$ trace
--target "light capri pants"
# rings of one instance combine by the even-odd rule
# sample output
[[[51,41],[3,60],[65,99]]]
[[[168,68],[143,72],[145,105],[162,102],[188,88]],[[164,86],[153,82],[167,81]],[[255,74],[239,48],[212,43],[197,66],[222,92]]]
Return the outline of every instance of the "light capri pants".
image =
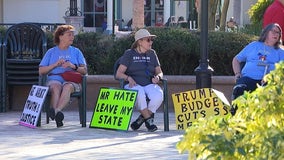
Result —
[[[131,90],[137,90],[138,92],[137,98],[136,101],[136,108],[139,110],[143,110],[147,108],[153,113],[156,113],[156,111],[160,106],[163,101],[163,92],[160,86],[156,84],[151,84],[144,86],[136,85],[131,88],[130,89],[128,84],[123,88]],[[150,100],[147,105],[146,94],[149,99]]]

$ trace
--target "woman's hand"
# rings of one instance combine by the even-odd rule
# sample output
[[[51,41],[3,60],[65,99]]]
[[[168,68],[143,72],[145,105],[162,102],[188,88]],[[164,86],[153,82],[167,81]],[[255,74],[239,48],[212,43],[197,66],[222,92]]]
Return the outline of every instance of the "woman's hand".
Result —
[[[241,78],[242,74],[241,76],[241,73],[236,73],[235,76],[235,81],[236,83],[238,79]]]
[[[155,84],[156,84],[160,81],[160,77],[158,76],[154,76],[152,79],[152,83]]]
[[[65,60],[64,59],[60,59],[56,62],[55,63],[55,67],[59,67],[63,65],[65,62]]]
[[[63,68],[69,68],[67,67],[71,68],[75,65],[73,64],[69,61],[64,61],[62,65]]]
[[[128,75],[127,80],[129,83],[129,88],[131,88],[135,86],[136,84],[135,80],[131,77],[129,76]]]

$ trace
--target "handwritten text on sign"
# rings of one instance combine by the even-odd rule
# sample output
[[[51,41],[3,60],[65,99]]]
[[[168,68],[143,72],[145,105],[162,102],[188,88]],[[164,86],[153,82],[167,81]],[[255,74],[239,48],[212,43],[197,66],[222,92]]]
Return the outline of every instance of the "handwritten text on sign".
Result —
[[[29,93],[28,99],[26,101],[23,112],[20,118],[20,124],[28,127],[35,128],[37,124],[39,116],[41,111],[42,105],[46,96],[48,92],[48,87],[33,85]]]
[[[228,108],[229,104],[229,103],[225,97],[222,93],[214,89],[208,88],[202,88],[204,89],[200,89],[184,92],[172,94],[172,98],[173,100],[176,118],[176,126],[178,130],[183,130],[191,126],[193,122],[197,121],[200,118],[206,118],[212,116],[223,116],[228,114],[229,112]]]
[[[131,118],[133,110],[137,95],[137,91],[127,90],[117,89],[105,88],[101,88],[100,91],[97,102],[92,119],[90,126],[91,127],[95,127],[111,129],[127,130],[129,125],[129,122]]]

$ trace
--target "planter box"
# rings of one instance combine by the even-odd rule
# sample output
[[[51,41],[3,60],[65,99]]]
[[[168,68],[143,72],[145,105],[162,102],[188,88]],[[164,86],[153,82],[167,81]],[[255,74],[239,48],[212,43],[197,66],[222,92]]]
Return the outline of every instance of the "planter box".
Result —
[[[118,81],[114,80],[113,75],[89,75],[87,79],[87,110],[93,111],[94,107],[96,103],[97,97],[100,87],[119,87]],[[171,96],[173,93],[177,93],[196,89],[196,76],[190,75],[186,76],[182,75],[165,75],[165,77],[168,81],[168,88],[169,112],[174,110]],[[234,76],[212,76],[212,88],[220,91],[224,93],[228,100],[231,101],[230,96],[231,98],[232,89],[234,85]],[[15,102],[14,103],[13,110],[17,110],[21,111],[22,110],[29,92],[30,90],[30,86],[17,86],[13,87],[18,91],[16,92],[14,91],[14,97]],[[71,106],[67,107],[66,106],[66,110],[75,109],[77,110],[77,104],[76,99],[72,99]],[[158,110],[162,112],[162,107]]]

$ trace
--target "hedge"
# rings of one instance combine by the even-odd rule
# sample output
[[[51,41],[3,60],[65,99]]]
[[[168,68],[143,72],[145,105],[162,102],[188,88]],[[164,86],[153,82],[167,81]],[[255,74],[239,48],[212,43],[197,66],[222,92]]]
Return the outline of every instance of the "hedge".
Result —
[[[189,31],[185,29],[181,29],[164,27],[150,27],[152,28],[147,28],[151,33],[157,35],[152,47],[157,52],[163,71],[165,75],[193,75],[195,74],[194,70],[198,67],[200,58],[200,32],[196,31]],[[134,40],[134,35],[132,34],[123,38],[118,39],[110,35],[105,35],[97,33],[79,33],[75,38],[73,45],[80,48],[86,58],[88,65],[88,70],[89,74],[113,74],[113,64],[124,52],[124,51],[130,47]],[[236,54],[243,49],[246,45],[252,41],[257,40],[258,37],[242,33],[215,31],[217,32],[209,32],[208,37],[208,54],[209,64],[214,70],[213,75],[232,75],[233,73],[231,65],[231,61]],[[48,48],[53,46],[51,32],[48,36]]]

